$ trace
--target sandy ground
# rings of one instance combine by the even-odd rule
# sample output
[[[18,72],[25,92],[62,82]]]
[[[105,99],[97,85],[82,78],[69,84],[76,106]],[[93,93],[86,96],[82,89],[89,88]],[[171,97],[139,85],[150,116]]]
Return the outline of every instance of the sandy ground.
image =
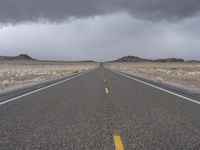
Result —
[[[181,87],[199,92],[200,92],[200,63],[191,63],[187,62],[183,63],[150,63],[145,62],[141,63],[107,63],[105,66],[109,68],[137,76],[141,76],[150,79],[155,80],[159,82],[163,82],[168,83],[175,86]]]
[[[6,91],[11,89],[15,89],[26,86],[30,85],[34,85],[42,82],[59,78],[84,71],[92,69],[98,67],[98,63],[86,62],[79,62],[75,63],[69,62],[56,62],[36,61],[28,61],[20,60],[18,61],[0,61],[0,94],[5,92]]]

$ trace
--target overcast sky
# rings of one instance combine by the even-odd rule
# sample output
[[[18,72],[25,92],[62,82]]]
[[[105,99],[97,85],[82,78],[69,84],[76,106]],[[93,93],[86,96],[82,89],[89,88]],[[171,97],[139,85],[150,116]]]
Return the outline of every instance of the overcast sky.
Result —
[[[200,59],[200,0],[0,0],[0,55],[17,55],[23,53],[28,54],[37,59],[66,60],[97,60],[97,61],[112,60],[127,55],[134,55],[147,58],[160,58],[175,57],[187,59]]]

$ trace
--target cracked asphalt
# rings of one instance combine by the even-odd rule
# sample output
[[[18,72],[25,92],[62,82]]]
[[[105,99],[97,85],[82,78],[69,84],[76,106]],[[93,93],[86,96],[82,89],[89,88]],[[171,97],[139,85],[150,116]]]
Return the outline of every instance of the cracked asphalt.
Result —
[[[5,104],[0,106],[0,149],[3,150],[33,150],[110,150],[115,149],[116,144],[113,139],[113,135],[119,135],[123,144],[124,150],[162,150],[175,150],[179,149],[184,150],[191,150],[200,149],[200,105],[185,100],[181,98],[159,90],[117,74],[103,67],[99,68],[81,76],[72,79],[54,86]],[[108,88],[109,92],[105,92],[105,88]]]

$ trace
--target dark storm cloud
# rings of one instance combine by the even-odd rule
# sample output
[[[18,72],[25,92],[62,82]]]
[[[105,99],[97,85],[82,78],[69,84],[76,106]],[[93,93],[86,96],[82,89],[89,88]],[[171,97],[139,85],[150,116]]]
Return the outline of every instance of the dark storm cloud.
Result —
[[[1,29],[0,30],[0,55],[9,55],[14,56],[23,53],[29,54],[31,56],[38,59],[61,60],[95,60],[99,61],[112,60],[122,57],[122,56],[133,55],[145,58],[150,58],[152,59],[173,57],[182,58],[187,60],[194,59],[200,60],[200,37],[199,39],[200,31],[198,26],[200,23],[199,15],[191,18],[182,20],[178,22],[148,22],[150,21],[136,19],[125,13],[119,13],[105,16],[97,16],[93,18],[81,19],[76,19],[72,21],[59,24],[44,24],[40,23],[24,24],[19,24],[15,26],[7,26]]]
[[[189,17],[197,13],[200,9],[200,0],[0,0],[0,22],[4,24],[5,23],[35,22],[40,21],[44,21],[57,22],[65,20],[71,17],[76,18],[82,18],[118,12],[120,11],[127,12],[135,17],[144,19],[148,19],[156,21],[157,20],[173,20],[185,18]]]

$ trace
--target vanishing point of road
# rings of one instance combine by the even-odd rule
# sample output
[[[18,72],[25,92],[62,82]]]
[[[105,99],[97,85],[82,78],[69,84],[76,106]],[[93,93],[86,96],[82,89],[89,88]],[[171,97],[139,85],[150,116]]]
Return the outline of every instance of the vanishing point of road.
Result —
[[[119,74],[103,67],[99,68],[77,76],[71,77],[64,81],[32,92],[0,103],[0,150],[78,150],[184,150],[189,150],[200,149],[200,107],[199,103],[172,93],[148,85]]]

